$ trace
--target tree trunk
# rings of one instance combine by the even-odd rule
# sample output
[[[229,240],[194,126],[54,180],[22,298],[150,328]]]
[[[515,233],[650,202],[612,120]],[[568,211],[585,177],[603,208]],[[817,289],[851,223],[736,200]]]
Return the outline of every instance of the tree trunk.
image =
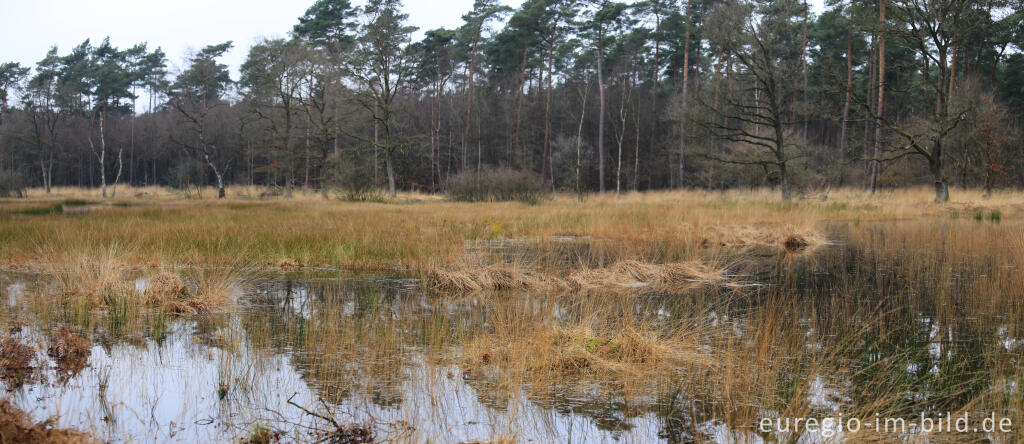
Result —
[[[781,197],[784,202],[789,202],[791,199],[791,195],[786,162],[782,161],[778,165],[780,172],[780,185]]]
[[[550,173],[549,177],[554,175],[550,163],[550,141],[551,121],[550,116],[552,93],[553,95],[553,58],[554,42],[552,41],[549,46],[548,57],[548,62],[547,95],[545,107],[545,127],[542,166],[541,174],[544,176],[544,170],[547,169]]]
[[[937,148],[939,154],[932,158],[930,162],[930,168],[934,178],[935,198],[935,203],[944,203],[949,200],[948,181],[942,171],[941,152],[941,148]]]
[[[806,0],[804,0],[803,25],[802,48],[801,58],[802,64],[803,86],[803,101],[801,113],[801,117],[803,120],[803,135],[804,143],[807,144],[808,130],[808,115],[807,111],[808,107],[808,80],[807,57],[807,45],[808,5]]]
[[[45,189],[45,194],[50,194],[51,191],[49,182],[47,178],[47,172],[45,159],[40,159],[40,164],[43,184]]]
[[[135,130],[136,108],[136,99],[132,98],[132,111],[130,125],[130,148],[129,171],[129,185],[134,184],[134,175],[135,143]],[[135,87],[133,84],[132,89],[132,94],[135,95]]]
[[[653,84],[652,95],[651,131],[649,135],[649,147],[647,155],[653,166],[653,158],[655,151],[655,143],[657,142],[658,126],[658,108],[657,103],[660,72],[660,19],[661,21],[660,12],[656,12],[656,18],[654,62],[654,69],[652,79]]]
[[[774,126],[776,149],[775,153],[777,166],[779,170],[780,178],[780,184],[781,198],[785,203],[791,200],[790,186],[788,178],[787,161],[785,154],[785,136],[781,121],[781,119],[776,118]],[[781,117],[782,111],[776,98],[769,98],[773,103],[774,113],[777,117]]]
[[[682,83],[682,106],[680,120],[680,132],[679,136],[680,140],[679,151],[679,189],[685,188],[685,160],[686,138],[686,125],[688,98],[688,82],[689,60],[690,31],[691,21],[690,11],[691,1],[687,0],[685,9],[686,19],[686,24],[684,38],[684,54]]]
[[[947,113],[952,111],[952,107],[954,87],[955,78],[956,60],[956,43],[954,42],[952,46],[951,53],[952,55],[950,65],[948,88],[947,99]]]
[[[598,89],[599,106],[598,131],[598,138],[597,143],[599,162],[599,190],[601,193],[605,192],[605,179],[606,163],[604,147],[605,113],[605,90],[603,78],[603,51],[599,43],[597,50],[597,67]]]
[[[439,148],[440,114],[441,83],[439,79],[435,79],[435,103],[431,104],[431,174],[431,186],[436,190],[440,179],[438,158]]]
[[[311,167],[311,161],[310,157],[312,121],[311,107],[311,103],[313,99],[313,75],[311,72],[309,78],[307,102],[305,108],[307,124],[305,130],[304,153],[304,189],[308,191],[311,187],[311,177],[310,173]]]
[[[526,87],[526,69],[528,49],[528,45],[524,46],[519,89],[518,88],[517,105],[515,123],[515,127],[513,135],[513,142],[512,165],[514,169],[518,169],[519,165],[520,139],[520,135],[522,108],[524,99],[524,90]]]
[[[99,130],[100,144],[100,159],[99,157],[102,194],[102,198],[107,198],[107,191],[105,171],[105,148],[104,125],[104,112],[100,112],[99,124],[100,132]]]
[[[479,36],[474,41],[471,51],[470,62],[468,68],[468,90],[467,99],[468,101],[467,108],[466,127],[462,144],[463,144],[464,160],[468,141],[471,135],[472,123],[472,114],[474,99],[474,86],[475,60],[478,40]],[[465,170],[465,160],[463,167]]]
[[[375,117],[373,120],[373,156],[374,178],[374,186],[378,186],[379,182],[378,172],[379,170],[378,160],[379,148],[379,122]],[[379,115],[379,104],[375,99],[373,116]]]
[[[619,136],[618,141],[618,157],[617,161],[616,182],[616,196],[621,192],[621,182],[622,160],[622,156],[623,148],[622,144],[623,138]],[[623,134],[625,130],[623,127]]]
[[[877,182],[879,171],[879,157],[883,134],[883,127],[882,116],[884,112],[884,88],[885,66],[885,41],[884,34],[879,34],[878,57],[878,74],[877,107],[876,111],[878,116],[876,121],[873,160],[871,174],[871,195],[875,194],[877,187]],[[880,24],[884,26],[885,20],[885,0],[880,0],[879,19]]]
[[[634,130],[635,134],[634,157],[633,191],[638,191],[639,187],[639,180],[640,168],[639,153],[640,139],[639,135],[640,131],[640,110],[639,101],[638,99],[636,108],[634,110]],[[630,73],[629,86],[632,90],[636,86],[634,73]],[[623,131],[625,131],[625,125],[623,125]]]
[[[122,173],[123,168],[122,153],[123,149],[119,149],[118,152],[117,163],[118,161],[118,168],[116,173],[112,191],[111,198],[116,198],[117,186]]]
[[[217,173],[216,174],[217,183],[218,189],[218,199],[223,199],[226,197],[225,188],[221,174]]]
[[[583,201],[583,194],[581,178],[581,155],[582,131],[584,120],[587,100],[589,93],[589,79],[584,91],[576,142],[575,186],[578,200],[581,202]]]
[[[389,193],[392,198],[396,197],[396,190],[394,170],[393,168],[390,150],[384,150],[385,159],[385,163],[388,181]]]
[[[875,96],[877,89],[877,45],[876,34],[872,33],[871,38],[868,65],[869,77],[867,85],[867,106],[869,110],[869,115],[863,120],[864,126],[863,130],[864,132],[863,159],[865,159],[864,167],[865,174],[869,176],[872,168],[871,153],[871,126],[875,120],[871,118],[870,114],[874,112],[876,103]]]
[[[841,129],[840,138],[840,154],[845,155],[847,147],[847,128],[848,126],[852,87],[853,82],[852,57],[852,40],[848,33],[847,38],[847,84]]]
[[[218,199],[222,199],[226,197],[225,188],[222,171],[219,170],[215,164],[210,158],[208,153],[203,152],[204,159],[211,168],[214,173],[217,182],[218,192]]]

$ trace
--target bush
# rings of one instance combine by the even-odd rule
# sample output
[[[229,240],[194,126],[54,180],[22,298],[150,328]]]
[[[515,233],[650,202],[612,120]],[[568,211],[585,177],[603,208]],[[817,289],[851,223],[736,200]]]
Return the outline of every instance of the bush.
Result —
[[[517,201],[533,204],[538,203],[547,196],[541,180],[529,173],[505,168],[489,168],[478,172],[464,172],[449,178],[446,184],[447,195],[453,200],[467,202],[504,201]]]
[[[339,198],[348,201],[370,201],[375,202],[384,201],[386,195],[383,189],[375,183],[372,158],[357,150],[343,150],[329,158],[329,164],[334,173],[333,177],[328,178],[339,191]]]
[[[20,198],[24,197],[24,187],[20,176],[16,173],[4,170],[0,170],[0,198],[4,198],[15,197]]]

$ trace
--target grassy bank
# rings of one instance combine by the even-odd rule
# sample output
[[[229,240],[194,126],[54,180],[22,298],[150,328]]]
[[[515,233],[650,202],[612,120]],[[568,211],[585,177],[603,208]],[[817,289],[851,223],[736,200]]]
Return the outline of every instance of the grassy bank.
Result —
[[[617,257],[662,262],[693,259],[695,248],[782,243],[789,234],[819,236],[828,221],[896,220],[923,217],[1003,218],[1017,214],[1024,205],[1024,193],[999,194],[987,199],[973,191],[955,191],[953,203],[942,206],[929,204],[927,189],[884,192],[872,199],[860,190],[838,190],[789,203],[778,203],[770,190],[709,193],[695,191],[593,196],[581,204],[570,196],[559,196],[538,206],[519,203],[451,203],[427,195],[402,195],[390,202],[350,203],[313,193],[260,197],[259,189],[229,189],[227,200],[193,200],[163,189],[121,189],[118,200],[100,200],[93,190],[57,189],[48,197],[34,190],[28,199],[0,201],[0,264],[12,268],[38,268],[42,259],[50,262],[101,253],[116,245],[123,252],[122,260],[133,265],[323,266],[362,269],[421,268],[453,265],[462,260],[470,242],[509,240],[545,242],[564,235],[619,241]]]

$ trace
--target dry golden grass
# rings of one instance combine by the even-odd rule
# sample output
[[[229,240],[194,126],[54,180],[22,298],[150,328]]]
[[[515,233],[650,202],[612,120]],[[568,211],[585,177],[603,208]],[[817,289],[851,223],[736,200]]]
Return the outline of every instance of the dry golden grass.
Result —
[[[409,348],[422,352],[428,366],[454,361],[473,375],[496,382],[495,398],[512,403],[521,389],[529,397],[554,386],[582,384],[578,398],[611,398],[640,403],[671,388],[712,405],[706,408],[736,431],[749,430],[765,412],[792,418],[822,413],[810,399],[818,379],[845,397],[842,406],[845,416],[904,415],[938,401],[958,404],[957,409],[989,409],[1012,414],[1015,423],[1024,423],[1022,400],[1006,396],[1024,381],[1015,353],[996,343],[979,345],[970,368],[943,368],[961,380],[906,379],[908,365],[927,358],[931,340],[948,349],[969,345],[973,335],[994,337],[986,320],[999,319],[1006,338],[1019,338],[1024,320],[1024,273],[1020,273],[1024,240],[1024,192],[999,192],[985,199],[980,191],[954,190],[951,204],[932,205],[929,189],[883,191],[871,198],[859,190],[837,190],[781,204],[772,191],[628,193],[622,196],[591,196],[583,205],[564,195],[536,206],[513,203],[460,204],[414,197],[383,203],[349,203],[301,193],[259,201],[257,189],[231,191],[224,202],[153,194],[79,215],[18,213],[15,208],[53,204],[52,200],[0,202],[0,264],[67,275],[60,286],[83,300],[102,301],[131,291],[142,306],[187,307],[177,311],[191,312],[189,297],[230,302],[240,279],[224,269],[317,266],[394,270],[422,276],[424,284],[444,293],[482,292],[470,298],[487,308],[467,314],[391,304],[373,288],[354,300],[355,310],[341,309],[342,293],[322,292],[309,318],[294,318],[284,332],[267,333],[268,319],[253,319],[250,341],[274,348],[282,336],[294,335],[295,363],[326,400],[337,403],[356,391],[401,401],[400,381],[407,376]],[[771,284],[742,291],[723,286],[741,267]],[[918,338],[924,312],[928,322],[958,330],[959,337]],[[633,288],[649,288],[668,295],[657,313],[637,314],[650,296]],[[823,255],[833,240],[848,246],[857,259],[851,272],[844,256]],[[126,284],[138,275],[151,282],[142,295]],[[906,400],[916,390],[929,390],[933,399]],[[595,386],[614,387],[614,394],[586,392]],[[866,442],[886,439],[863,434],[851,438]],[[986,383],[983,389],[969,389],[963,381]],[[470,304],[455,297],[440,302]],[[497,289],[519,293],[486,294]]]
[[[57,283],[56,295],[61,303],[73,305],[86,309],[103,308],[142,307],[158,309],[177,314],[191,314],[206,313],[222,309],[234,301],[239,286],[245,283],[244,268],[200,268],[192,272],[188,284],[179,274],[166,271],[146,272],[152,268],[131,264],[124,260],[133,253],[116,243],[94,252],[78,252],[70,250],[58,250],[51,244],[41,248],[35,263],[39,270],[44,272]],[[145,288],[140,291],[136,283],[139,277],[145,278]]]
[[[568,287],[575,289],[625,289],[641,287],[650,287],[660,292],[672,294],[710,283],[723,283],[724,270],[695,261],[663,264],[653,264],[627,259],[607,268],[582,270],[574,272],[567,277]]]
[[[561,236],[587,236],[619,243],[613,262],[631,257],[650,263],[668,263],[698,259],[688,249],[762,245],[785,248],[787,237],[800,236],[811,246],[824,241],[824,225],[831,221],[857,221],[907,219],[916,217],[998,211],[1007,218],[1018,215],[1024,206],[1024,193],[1003,192],[984,199],[979,191],[955,190],[951,204],[931,205],[927,188],[882,192],[872,198],[860,190],[831,190],[828,200],[812,199],[780,203],[769,190],[714,192],[683,191],[591,196],[582,205],[570,196],[560,196],[535,207],[519,203],[455,203],[443,201],[437,196],[407,194],[387,202],[344,202],[312,193],[263,200],[244,198],[258,190],[231,189],[226,200],[189,200],[162,189],[147,191],[144,197],[135,197],[134,190],[121,190],[115,206],[105,204],[76,215],[58,212],[26,213],[26,209],[44,209],[70,198],[87,198],[97,202],[96,190],[57,189],[48,198],[32,192],[29,199],[0,201],[0,264],[9,268],[40,268],[40,245],[54,252],[70,251],[101,257],[113,245],[125,251],[119,259],[131,266],[233,265],[242,257],[251,265],[268,267],[323,266],[356,269],[417,269],[452,265],[463,259],[469,241],[492,239],[548,241]]]
[[[712,192],[687,191],[591,196],[582,205],[570,196],[559,196],[536,207],[519,203],[464,204],[441,201],[438,196],[406,194],[386,203],[350,203],[298,190],[289,198],[278,196],[264,201],[254,198],[266,190],[240,187],[228,189],[228,200],[185,200],[177,191],[158,188],[139,190],[121,188],[116,205],[103,205],[80,214],[23,214],[24,208],[42,208],[73,197],[98,201],[97,190],[56,189],[48,199],[33,191],[29,199],[0,201],[0,267],[42,271],[49,262],[65,262],[76,254],[85,263],[105,262],[113,248],[122,267],[235,266],[288,269],[300,267],[338,267],[356,270],[403,270],[429,274],[439,270],[451,273],[465,269],[469,244],[479,241],[525,241],[535,243],[537,255],[555,260],[514,263],[485,260],[468,280],[448,275],[455,289],[557,287],[549,275],[563,279],[573,271],[609,268],[626,259],[649,264],[688,263],[717,263],[718,250],[764,246],[804,254],[827,242],[825,227],[835,221],[881,221],[956,214],[969,218],[981,211],[987,217],[996,212],[1010,220],[1024,208],[1023,193],[1001,192],[984,199],[980,191],[955,190],[950,205],[931,205],[927,188],[881,192],[873,198],[860,190],[830,190],[827,199],[798,199],[791,203],[779,203],[771,190]],[[554,239],[565,236],[603,240],[603,252],[591,251],[592,263],[580,263],[567,271],[560,262],[569,258]],[[120,289],[82,289],[91,296]],[[96,275],[97,285],[110,285],[107,279]]]
[[[792,225],[774,224],[739,225],[728,224],[709,227],[702,235],[701,245],[705,247],[716,244],[723,247],[780,247],[789,252],[799,252],[811,247],[819,247],[828,241],[821,232],[809,227],[796,227]]]
[[[658,332],[644,329],[638,331],[631,328],[602,330],[586,323],[571,326],[539,325],[522,333],[498,332],[492,335],[482,335],[467,345],[464,351],[464,369],[496,368],[506,372],[524,372],[533,384],[545,379],[560,380],[588,375],[634,378],[642,376],[681,370],[686,366],[705,366],[711,362],[711,355],[702,352],[694,336],[688,334],[662,338]]]
[[[68,250],[62,250],[54,245],[47,245],[38,255],[37,267],[55,279],[59,287],[58,292],[63,299],[93,307],[108,306],[132,297],[135,293],[134,280],[130,278],[129,268],[123,259],[128,252],[115,243],[96,251],[74,253]]]
[[[632,260],[624,260],[606,268],[572,270],[564,275],[530,269],[513,264],[498,263],[487,265],[462,265],[446,268],[433,268],[421,271],[422,281],[427,287],[436,291],[455,293],[486,291],[531,291],[542,290],[556,292],[589,290],[626,291],[641,288],[648,288],[667,293],[677,293],[706,284],[723,283],[724,270],[706,265],[695,261],[663,264],[653,264]]]

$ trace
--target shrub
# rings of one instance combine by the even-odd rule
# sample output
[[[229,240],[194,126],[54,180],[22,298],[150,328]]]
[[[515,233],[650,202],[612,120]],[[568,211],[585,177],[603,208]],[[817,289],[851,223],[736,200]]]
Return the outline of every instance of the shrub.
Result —
[[[333,182],[335,187],[339,190],[339,198],[348,201],[368,201],[377,202],[385,200],[385,192],[375,181],[373,170],[372,158],[364,155],[356,150],[346,150],[330,157],[329,162],[334,173],[333,177],[328,178],[328,182]]]
[[[63,205],[58,203],[59,204],[50,205],[39,207],[31,207],[18,210],[13,212],[15,213],[25,215],[39,216],[63,213]]]
[[[0,170],[0,198],[6,198],[15,197],[20,198],[24,197],[24,186],[20,176],[16,173],[4,170]]]
[[[449,178],[446,185],[447,194],[452,200],[466,202],[507,201],[518,201],[531,204],[535,204],[547,197],[541,180],[529,173],[505,168],[488,168],[479,172],[464,172]]]
[[[994,210],[991,210],[988,216],[988,220],[993,223],[997,224],[1001,222],[1002,214],[1001,215],[1001,210],[997,209],[992,209]]]

